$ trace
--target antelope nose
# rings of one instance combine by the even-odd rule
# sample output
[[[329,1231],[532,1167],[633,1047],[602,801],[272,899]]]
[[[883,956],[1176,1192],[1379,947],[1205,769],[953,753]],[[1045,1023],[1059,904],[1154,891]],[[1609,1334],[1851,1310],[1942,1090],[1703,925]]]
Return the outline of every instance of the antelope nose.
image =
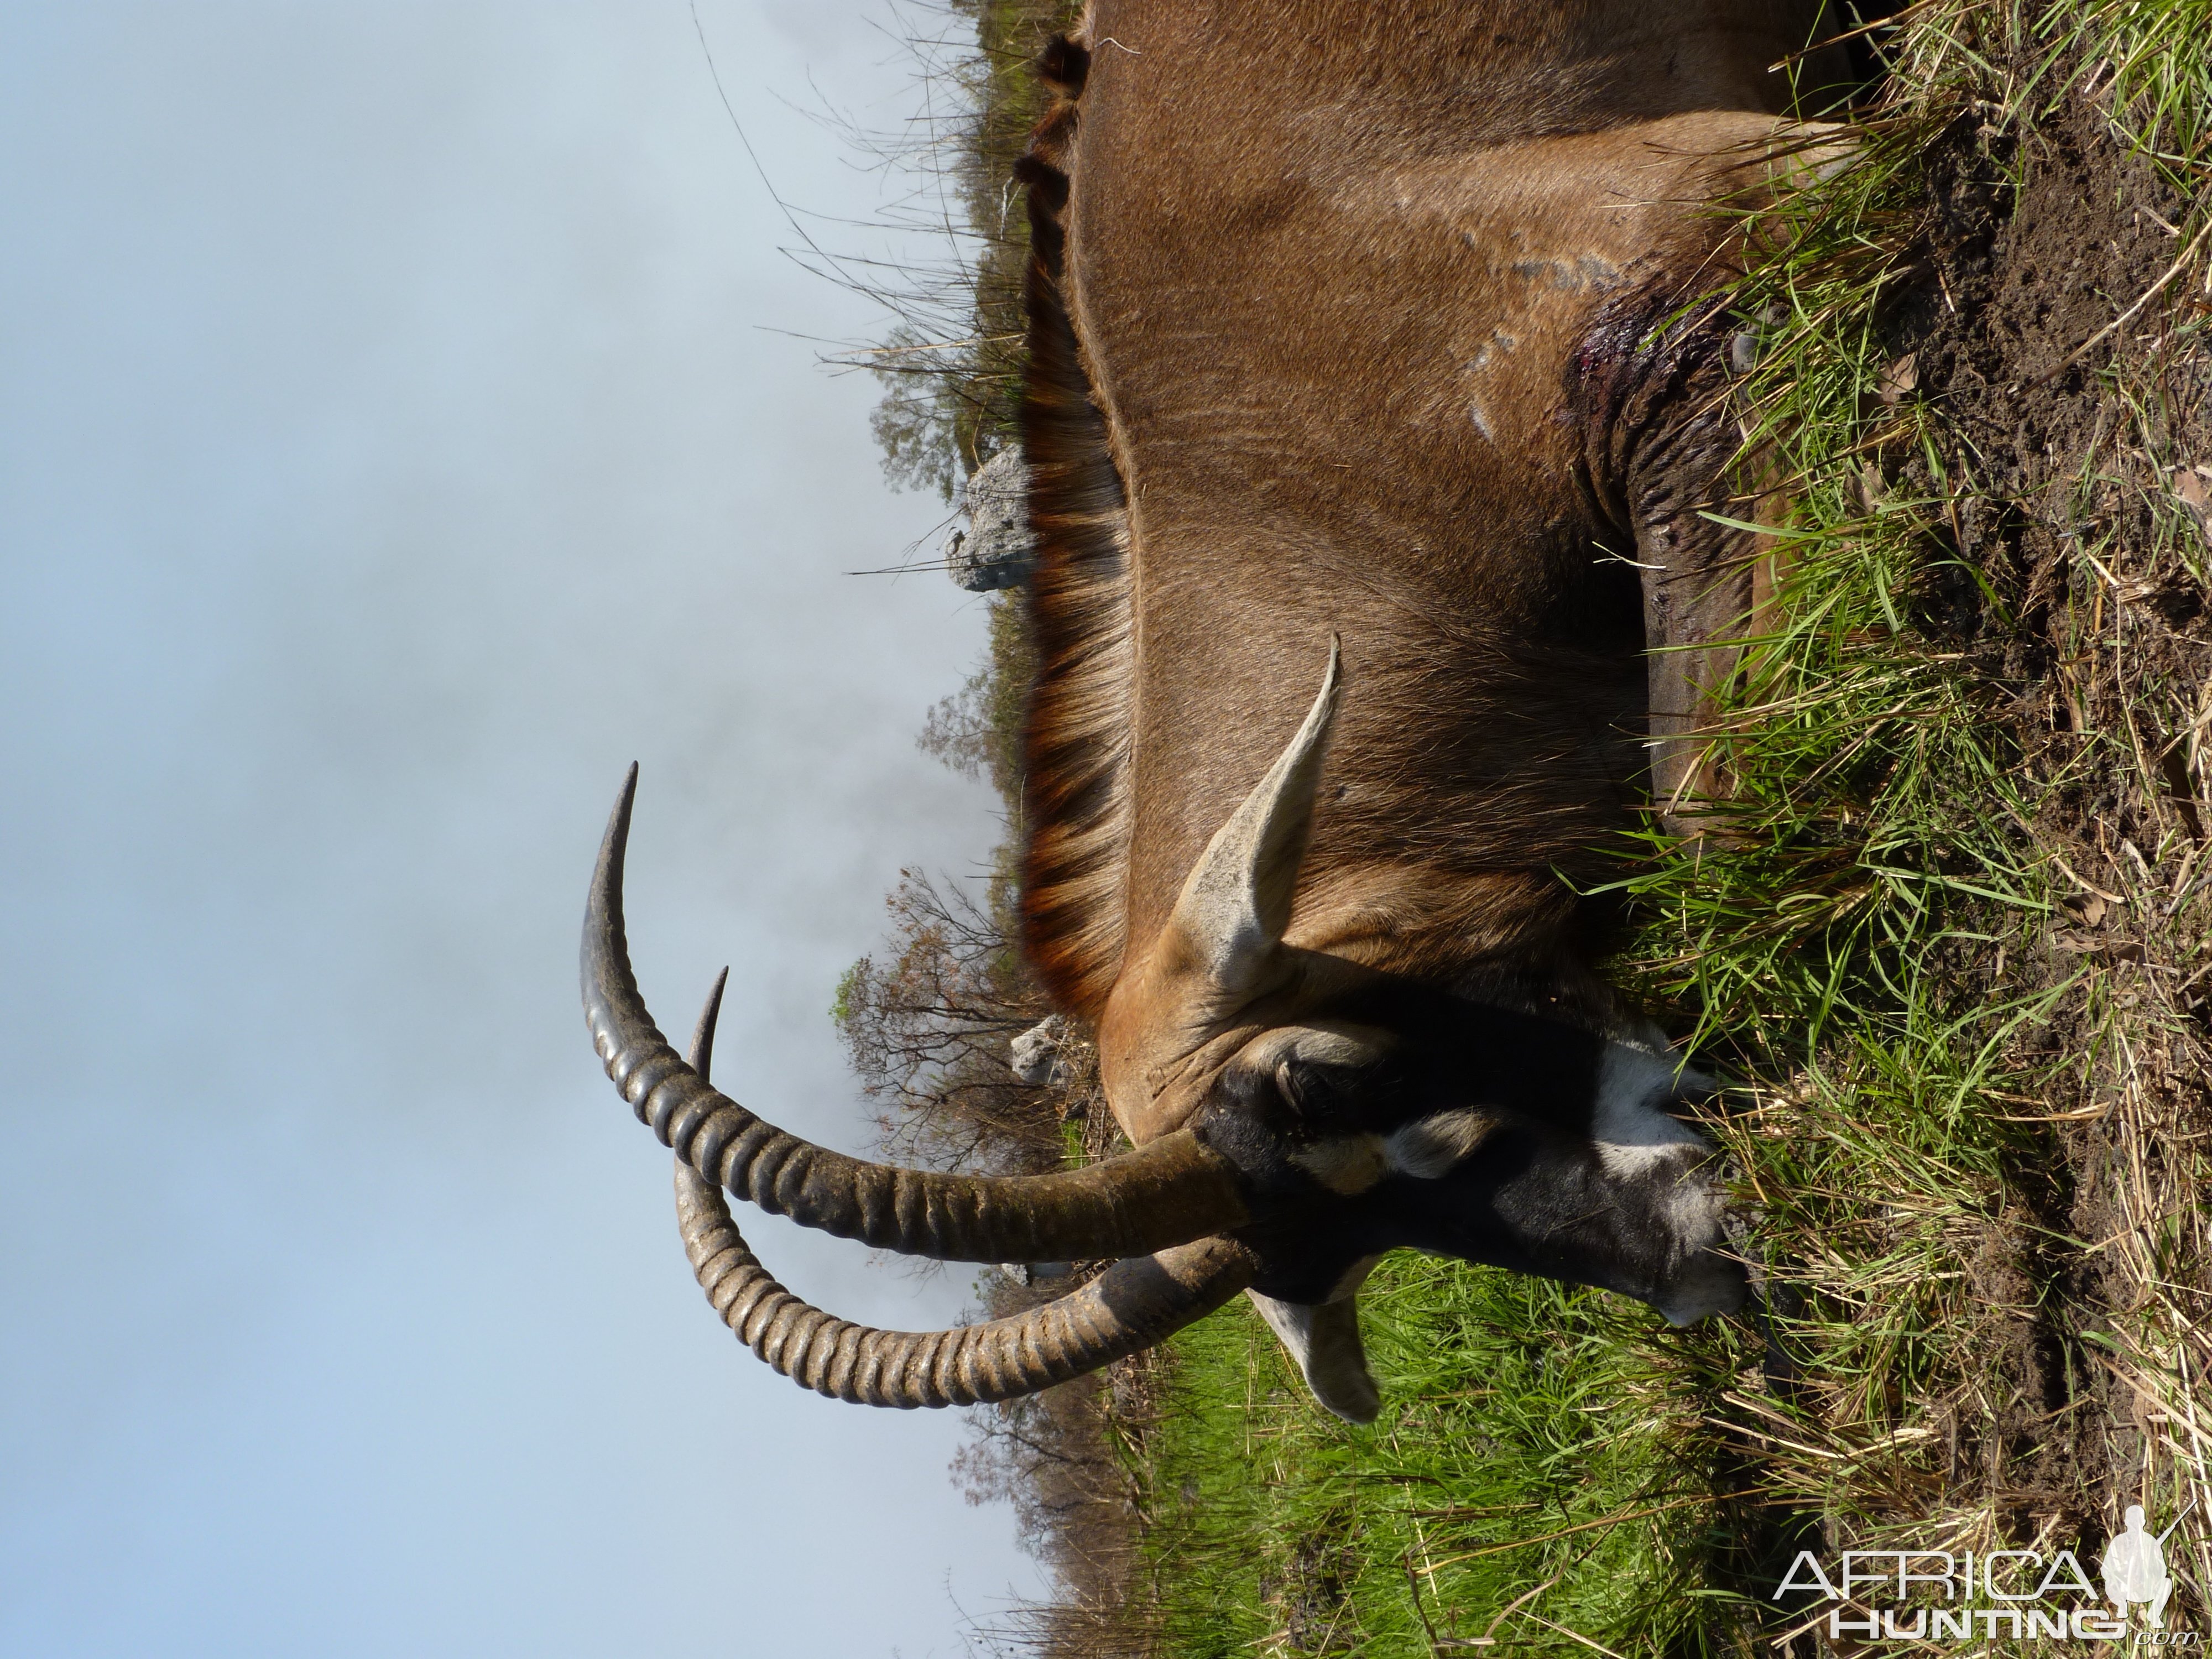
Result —
[[[1735,1313],[1741,1309],[1748,1298],[1749,1278],[1742,1265],[1710,1248],[1693,1259],[1687,1267],[1651,1302],[1673,1327],[1685,1327],[1711,1315]]]

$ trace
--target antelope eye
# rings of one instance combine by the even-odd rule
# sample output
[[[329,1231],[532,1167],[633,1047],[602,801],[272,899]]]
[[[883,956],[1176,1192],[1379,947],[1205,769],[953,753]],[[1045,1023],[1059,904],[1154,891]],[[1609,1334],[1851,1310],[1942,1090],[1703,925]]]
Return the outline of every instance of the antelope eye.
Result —
[[[1332,1022],[1279,1027],[1249,1043],[1226,1067],[1222,1079],[1223,1103],[1249,1114],[1256,1123],[1291,1133],[1298,1140],[1363,1131],[1394,1049],[1394,1038],[1382,1030]]]
[[[1344,1068],[1318,1066],[1289,1055],[1279,1061],[1274,1070],[1274,1086],[1293,1115],[1307,1121],[1323,1121],[1340,1114],[1350,1101],[1352,1077]]]

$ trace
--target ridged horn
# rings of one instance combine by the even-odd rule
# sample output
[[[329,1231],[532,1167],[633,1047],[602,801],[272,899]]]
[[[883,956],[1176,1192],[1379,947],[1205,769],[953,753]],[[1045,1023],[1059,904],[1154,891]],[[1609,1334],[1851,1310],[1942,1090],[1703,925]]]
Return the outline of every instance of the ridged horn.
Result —
[[[919,1334],[860,1327],[829,1315],[787,1291],[764,1269],[744,1241],[720,1189],[680,1158],[675,1164],[676,1201],[684,1244],[696,1277],[725,1324],[764,1362],[804,1387],[845,1401],[906,1409],[994,1402],[1034,1393],[1147,1347],[1221,1306],[1250,1282],[1256,1264],[1242,1245],[1218,1237],[1117,1264],[1098,1279],[1054,1302],[1017,1316],[973,1326]],[[712,991],[694,1038],[689,1064],[705,1080],[726,969]]]
[[[905,1254],[966,1261],[1039,1261],[1139,1256],[1243,1226],[1253,1218],[1245,1182],[1235,1165],[1184,1130],[1081,1170],[1029,1176],[963,1176],[890,1167],[850,1158],[787,1134],[714,1089],[671,1048],[641,1001],[628,956],[622,903],[623,860],[638,769],[632,765],[607,827],[588,899],[581,956],[583,999],[587,1024],[610,1079],[659,1139],[708,1180],[769,1211],[831,1234]]]

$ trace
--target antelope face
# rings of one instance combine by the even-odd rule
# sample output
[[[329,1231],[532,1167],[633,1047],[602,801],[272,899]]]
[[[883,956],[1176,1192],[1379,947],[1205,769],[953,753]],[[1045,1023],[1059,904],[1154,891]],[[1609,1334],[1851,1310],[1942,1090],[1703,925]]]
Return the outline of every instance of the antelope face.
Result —
[[[1724,1255],[1723,1192],[1712,1146],[1680,1116],[1713,1088],[1643,1033],[1605,1035],[1468,998],[1282,942],[1338,681],[1335,659],[1302,731],[1199,860],[1159,939],[1116,988],[1101,1026],[1102,1080],[1122,1123],[1188,1129],[1238,1167],[1269,1212],[1237,1236],[1255,1253],[1251,1292],[1327,1406],[1359,1421],[1376,1409],[1350,1302],[1375,1258],[1404,1247],[1619,1291],[1649,1303],[1676,1325],[1741,1307],[1748,1285],[1741,1266]]]
[[[708,1082],[714,1000],[684,1060],[653,1026],[629,966],[620,891],[635,773],[611,821],[588,901],[582,963],[586,1018],[607,1072],[637,1113],[678,1155],[678,1203],[687,1252],[718,1313],[762,1358],[805,1385],[842,1399],[904,1407],[1000,1400],[1039,1389],[1146,1346],[1245,1290],[1284,1340],[1322,1403],[1353,1421],[1371,1420],[1380,1403],[1363,1355],[1353,1297],[1376,1258],[1405,1247],[1613,1289],[1648,1301],[1677,1323],[1741,1304],[1745,1275],[1720,1253],[1722,1198],[1708,1146],[1674,1113],[1707,1085],[1676,1067],[1662,1048],[1503,1008],[1282,942],[1339,678],[1334,651],[1324,685],[1297,736],[1205,850],[1159,939],[1115,990],[1099,1030],[1103,1082],[1121,1121],[1156,1125],[1133,1154],[1081,1170],[1018,1178],[952,1175],[866,1164],[789,1136]],[[1015,1318],[930,1334],[866,1330],[805,1304],[778,1285],[744,1246],[723,1192],[829,1232],[907,1254],[990,1262],[1115,1258],[1105,1276]]]

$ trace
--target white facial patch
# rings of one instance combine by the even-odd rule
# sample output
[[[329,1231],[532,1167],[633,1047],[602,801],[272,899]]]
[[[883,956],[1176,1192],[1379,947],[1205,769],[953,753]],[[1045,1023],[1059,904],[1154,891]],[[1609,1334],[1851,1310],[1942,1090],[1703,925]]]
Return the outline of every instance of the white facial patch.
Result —
[[[1708,1142],[1661,1108],[1686,1087],[1692,1091],[1711,1088],[1711,1082],[1698,1073],[1681,1070],[1669,1054],[1613,1042],[1603,1051],[1593,1108],[1592,1133],[1604,1171],[1615,1177],[1633,1177],[1668,1162],[1680,1163],[1686,1152],[1709,1152]]]
[[[1709,1170],[1686,1170],[1667,1197],[1667,1218],[1688,1261],[1687,1269],[1675,1276],[1653,1304],[1673,1326],[1686,1326],[1711,1313],[1733,1311],[1742,1304],[1745,1283],[1740,1272],[1718,1254],[1727,1244],[1723,1218],[1726,1194],[1720,1182]]]
[[[1739,1270],[1717,1253],[1726,1246],[1723,1217],[1727,1192],[1713,1165],[1712,1147],[1702,1136],[1662,1109],[1679,1095],[1711,1090],[1711,1079],[1679,1067],[1662,1046],[1640,1047],[1618,1042],[1607,1045],[1600,1070],[1591,1128],[1602,1169],[1612,1179],[1645,1183],[1683,1263],[1653,1303],[1672,1325],[1686,1325],[1711,1313],[1729,1311],[1742,1304],[1744,1280]]]
[[[1291,1154],[1291,1161],[1333,1193],[1348,1196],[1363,1193],[1376,1185],[1390,1171],[1383,1139],[1371,1134],[1358,1134],[1322,1141]]]
[[[1401,1127],[1384,1140],[1384,1156],[1390,1170],[1421,1179],[1438,1179],[1474,1152],[1497,1124],[1495,1117],[1476,1109],[1460,1109],[1436,1113]]]
[[[1500,355],[1510,353],[1519,343],[1517,337],[1502,329],[1493,331],[1492,340],[1480,346],[1467,366],[1466,372],[1470,378],[1482,376],[1492,364],[1493,343]],[[1495,432],[1480,396],[1471,398],[1468,406],[1471,421],[1476,430],[1487,441],[1496,442]]]
[[[1280,1027],[1249,1045],[1240,1058],[1247,1064],[1273,1066],[1293,1057],[1304,1064],[1352,1069],[1372,1064],[1387,1054],[1396,1039],[1386,1030],[1348,1022],[1324,1020]]]

